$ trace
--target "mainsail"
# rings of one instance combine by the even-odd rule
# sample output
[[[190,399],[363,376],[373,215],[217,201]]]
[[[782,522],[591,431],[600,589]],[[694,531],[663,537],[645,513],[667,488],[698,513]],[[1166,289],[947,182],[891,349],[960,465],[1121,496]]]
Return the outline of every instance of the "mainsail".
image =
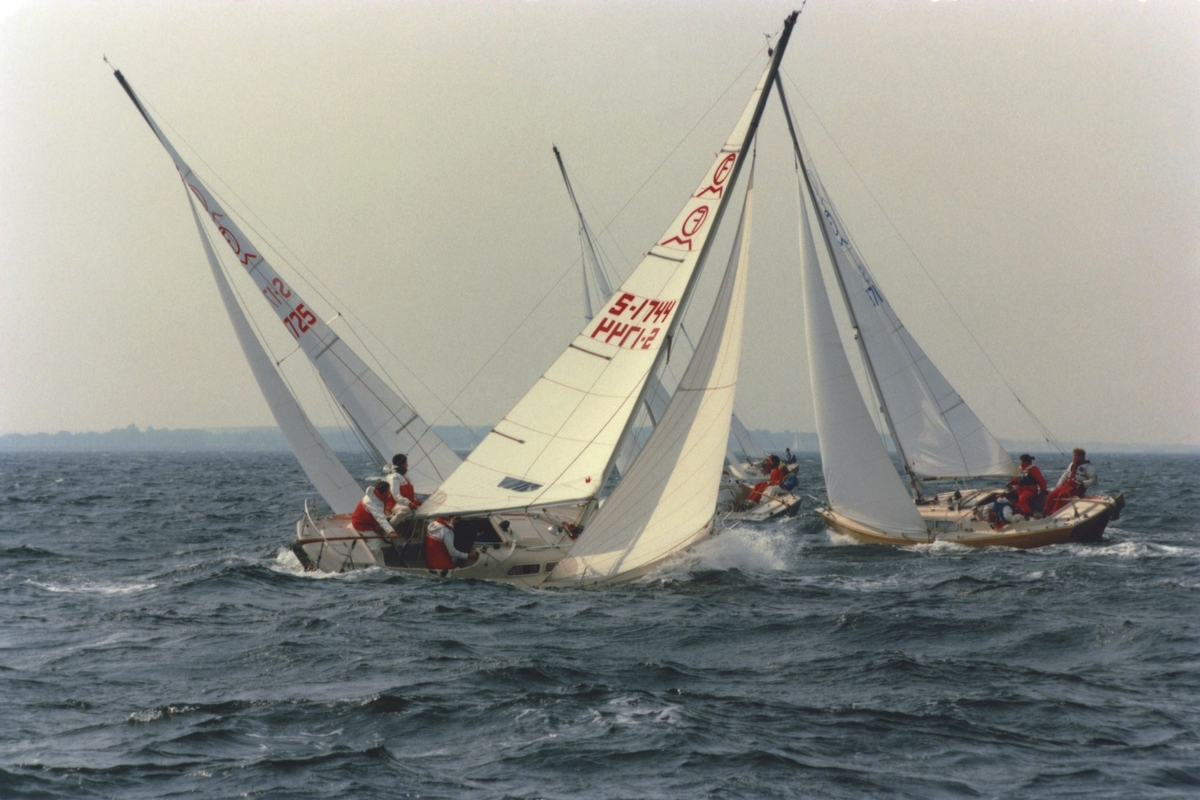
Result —
[[[798,130],[794,127],[780,84],[779,89],[797,153],[802,160],[817,206],[817,214],[825,230],[839,281],[845,293],[879,391],[899,451],[913,477],[926,479],[1018,475],[1019,468],[911,336],[884,296],[858,252],[819,177]]]
[[[751,177],[735,242],[714,306],[694,354],[665,413],[631,469],[590,522],[584,533],[553,571],[546,584],[584,585],[630,580],[648,572],[670,556],[697,542],[711,531],[730,428],[741,348],[753,194]]]
[[[116,70],[116,77],[170,156],[189,192],[194,195],[284,325],[316,368],[323,382],[362,435],[380,465],[388,463],[394,453],[407,453],[409,461],[409,476],[418,492],[429,493],[462,462],[413,409],[398,396],[300,297],[296,289],[284,281],[183,160],[146,111],[124,77]]]
[[[442,515],[525,509],[590,500],[598,493],[615,461],[615,451],[624,438],[647,387],[647,379],[668,352],[682,307],[686,304],[737,179],[746,145],[752,140],[794,21],[794,15],[788,18],[772,61],[758,82],[738,122],[700,184],[669,227],[604,307],[604,312],[591,321],[510,412],[495,427],[423,507],[423,512]]]
[[[802,189],[799,196],[801,260],[808,354],[816,424],[827,497],[831,508],[852,520],[908,538],[926,539],[926,528],[888,455],[861,395],[839,336],[817,257],[807,213],[804,194]]]
[[[361,497],[363,491],[313,425],[280,375],[274,363],[253,331],[226,278],[196,210],[194,200],[189,192],[189,203],[201,242],[223,302],[249,365],[275,419],[301,466],[314,486],[335,514],[351,513]]]

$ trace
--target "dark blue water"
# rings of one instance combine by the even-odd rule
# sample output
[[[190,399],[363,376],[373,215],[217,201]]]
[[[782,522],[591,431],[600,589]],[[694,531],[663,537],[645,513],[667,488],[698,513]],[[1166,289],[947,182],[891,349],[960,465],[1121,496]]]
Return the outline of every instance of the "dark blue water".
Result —
[[[602,592],[532,591],[484,583],[440,582],[373,571],[331,578],[302,573],[286,548],[309,486],[287,455],[0,455],[0,798],[331,797],[513,798],[1008,797],[1200,797],[1200,458],[1097,457],[1102,489],[1124,488],[1130,505],[1099,546],[1069,545],[1028,552],[936,546],[905,550],[840,544],[812,516],[729,532],[640,584]],[[802,465],[802,486],[819,487],[819,467],[813,460]]]

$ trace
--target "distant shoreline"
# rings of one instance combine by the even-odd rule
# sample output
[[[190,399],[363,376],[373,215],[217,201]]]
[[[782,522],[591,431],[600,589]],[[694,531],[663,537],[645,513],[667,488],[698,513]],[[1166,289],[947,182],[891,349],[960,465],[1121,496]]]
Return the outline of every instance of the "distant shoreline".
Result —
[[[9,434],[0,435],[0,453],[47,452],[288,452],[289,448],[281,432],[276,427],[256,427],[209,429],[141,429],[132,425],[106,432]],[[788,446],[798,453],[818,453],[818,441],[815,432],[777,432],[758,429],[751,432],[767,452],[782,452]],[[1090,452],[1100,453],[1200,455],[1200,445],[1162,445],[1091,442],[1070,443],[1066,446],[1083,446]],[[457,426],[435,426],[435,430],[448,446],[457,451],[470,451],[489,430],[488,426]],[[351,431],[337,428],[320,428],[320,432],[335,450],[341,452],[357,452],[359,448]],[[1001,443],[1014,455],[1022,452],[1043,453],[1054,452],[1045,442],[1014,441],[1001,439]]]

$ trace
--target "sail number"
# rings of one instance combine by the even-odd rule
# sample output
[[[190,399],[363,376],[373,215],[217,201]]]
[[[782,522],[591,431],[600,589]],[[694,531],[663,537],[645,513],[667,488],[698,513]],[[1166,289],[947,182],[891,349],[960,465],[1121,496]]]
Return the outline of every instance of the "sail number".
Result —
[[[308,331],[317,321],[315,314],[301,303],[284,316],[281,314],[282,321],[294,338],[298,339],[301,333]],[[272,306],[278,310],[294,294],[279,277],[275,277],[261,290],[264,296]]]
[[[669,320],[677,301],[664,301],[642,298],[629,293],[622,293],[615,303],[607,309],[604,316],[600,318],[590,337],[626,349],[650,349],[660,333],[662,324]]]

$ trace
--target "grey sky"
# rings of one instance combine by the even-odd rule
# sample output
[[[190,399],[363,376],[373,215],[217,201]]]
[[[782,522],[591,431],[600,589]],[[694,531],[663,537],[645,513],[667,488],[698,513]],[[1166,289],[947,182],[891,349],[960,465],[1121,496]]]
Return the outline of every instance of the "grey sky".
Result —
[[[330,290],[300,289],[325,318],[352,312],[387,343],[370,348],[427,418],[438,418],[445,400],[466,423],[490,424],[516,401],[582,326],[578,273],[579,247],[572,213],[549,147],[559,144],[594,228],[622,275],[673,218],[728,132],[766,61],[763,33],[776,32],[793,3],[474,2],[292,3],[244,2],[55,2],[0,5],[0,433],[142,427],[214,427],[272,424],[212,286],[175,170],[100,58],[106,54],[139,91],[197,171],[238,208],[246,205]],[[794,107],[825,182],[880,284],[909,328],[993,432],[1002,437],[1037,438],[1004,382],[1063,440],[1200,444],[1200,2],[835,2],[811,0],[796,27],[784,68]],[[759,140],[753,259],[738,407],[750,427],[813,429],[797,266],[795,181],[785,127],[773,98]],[[320,425],[333,422],[298,357],[284,362]],[[263,314],[275,355],[288,354],[291,339]],[[993,371],[952,307],[998,368]],[[397,352],[421,383],[386,354]]]

